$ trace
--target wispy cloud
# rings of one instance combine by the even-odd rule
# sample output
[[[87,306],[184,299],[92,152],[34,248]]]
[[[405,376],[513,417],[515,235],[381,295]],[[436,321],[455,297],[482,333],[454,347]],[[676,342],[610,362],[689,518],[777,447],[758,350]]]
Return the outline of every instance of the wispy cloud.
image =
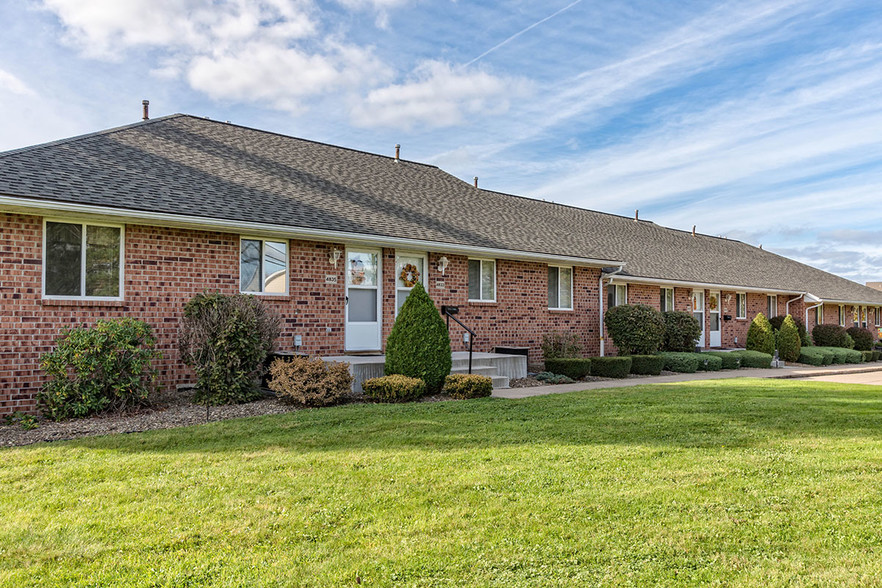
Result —
[[[16,76],[9,72],[0,69],[0,93],[5,92],[22,96],[33,96],[37,94],[24,82]]]

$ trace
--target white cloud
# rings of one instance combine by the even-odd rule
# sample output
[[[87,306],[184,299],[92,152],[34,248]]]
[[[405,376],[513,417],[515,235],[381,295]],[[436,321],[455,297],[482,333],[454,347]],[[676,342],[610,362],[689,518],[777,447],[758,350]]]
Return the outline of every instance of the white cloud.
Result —
[[[471,71],[452,68],[450,64],[438,61],[425,61],[416,68],[409,81],[373,90],[352,111],[353,120],[358,125],[368,127],[391,126],[409,128],[419,125],[432,128],[456,125],[462,123],[468,115],[483,114],[497,114],[507,111],[510,98],[522,95],[527,91],[527,82],[523,79],[498,77],[483,71]]]
[[[26,83],[11,73],[0,69],[0,92],[5,92],[23,96],[35,96],[36,94]]]

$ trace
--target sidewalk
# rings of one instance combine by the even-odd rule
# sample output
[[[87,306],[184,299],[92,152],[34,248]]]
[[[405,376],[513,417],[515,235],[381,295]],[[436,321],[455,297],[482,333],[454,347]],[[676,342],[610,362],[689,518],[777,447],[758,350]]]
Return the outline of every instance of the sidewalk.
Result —
[[[536,396],[599,389],[625,387],[650,384],[683,382],[687,381],[743,378],[812,379],[824,376],[844,376],[855,374],[878,373],[882,376],[882,361],[871,364],[861,364],[817,367],[790,367],[767,369],[744,369],[713,372],[699,372],[692,374],[680,374],[588,382],[520,388],[498,389],[493,391],[492,397],[510,399],[519,399]],[[871,383],[876,378],[870,378],[866,383]]]

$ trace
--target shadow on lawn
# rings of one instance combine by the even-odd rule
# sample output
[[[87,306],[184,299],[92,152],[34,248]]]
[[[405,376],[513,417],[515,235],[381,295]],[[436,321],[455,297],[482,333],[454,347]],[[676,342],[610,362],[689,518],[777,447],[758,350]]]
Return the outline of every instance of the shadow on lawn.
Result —
[[[393,405],[355,405],[299,411],[282,415],[231,420],[207,425],[132,435],[84,439],[72,442],[72,446],[113,449],[118,451],[175,453],[251,451],[277,447],[295,452],[430,449],[436,451],[542,443],[569,445],[627,444],[692,447],[751,446],[772,437],[882,438],[882,388],[764,380],[724,381],[644,386],[539,397],[516,401],[494,399]]]

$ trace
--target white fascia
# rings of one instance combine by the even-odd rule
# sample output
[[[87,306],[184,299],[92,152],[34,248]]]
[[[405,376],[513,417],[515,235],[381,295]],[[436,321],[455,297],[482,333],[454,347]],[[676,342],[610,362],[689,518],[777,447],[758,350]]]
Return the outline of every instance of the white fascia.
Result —
[[[744,292],[787,295],[800,295],[805,293],[801,291],[789,290],[780,290],[757,287],[751,287],[739,285],[697,282],[678,280],[655,278],[648,278],[628,276],[616,276],[616,281],[626,283],[657,285],[679,287],[685,287]]]

